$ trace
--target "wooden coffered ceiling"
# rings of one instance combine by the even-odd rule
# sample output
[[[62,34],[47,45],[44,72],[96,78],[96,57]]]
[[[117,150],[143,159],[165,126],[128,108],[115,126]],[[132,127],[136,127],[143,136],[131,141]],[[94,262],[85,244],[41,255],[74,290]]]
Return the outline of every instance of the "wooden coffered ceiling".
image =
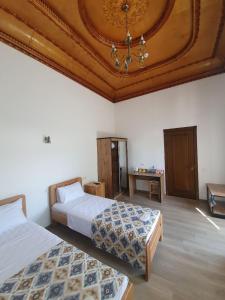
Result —
[[[133,51],[135,51],[139,37],[144,34],[150,55],[146,62],[145,67],[140,69],[137,63],[133,62],[128,73],[118,72],[114,67],[110,54],[112,42],[116,44],[122,54],[125,50],[123,42],[125,34],[124,13],[120,9],[125,0],[0,0],[0,39],[4,42],[51,67],[108,99],[112,102],[116,102],[193,80],[220,73],[225,71],[225,0],[128,0],[130,7],[128,14],[129,29],[133,37]]]

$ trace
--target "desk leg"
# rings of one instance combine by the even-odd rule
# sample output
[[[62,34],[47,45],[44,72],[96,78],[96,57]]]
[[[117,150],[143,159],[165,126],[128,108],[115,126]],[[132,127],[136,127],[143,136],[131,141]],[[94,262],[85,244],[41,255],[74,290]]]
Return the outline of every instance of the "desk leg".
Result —
[[[209,199],[210,195],[209,194],[209,189],[207,184],[207,199],[209,204]]]
[[[135,177],[131,175],[129,175],[129,193],[130,199],[133,198],[135,187]]]
[[[160,178],[160,202],[162,203],[164,199],[164,192],[165,194],[164,187],[164,173]]]

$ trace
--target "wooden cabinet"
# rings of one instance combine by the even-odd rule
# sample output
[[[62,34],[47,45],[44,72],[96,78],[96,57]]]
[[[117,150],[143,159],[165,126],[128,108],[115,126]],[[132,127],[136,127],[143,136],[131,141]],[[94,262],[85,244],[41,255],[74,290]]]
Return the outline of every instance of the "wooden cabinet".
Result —
[[[128,166],[127,143],[127,138],[120,138],[108,137],[106,138],[98,138],[97,141],[98,165],[98,180],[105,183],[105,187],[106,197],[111,198],[115,198],[124,191],[126,191],[128,187]]]
[[[105,183],[103,182],[90,182],[84,185],[84,191],[87,193],[98,196],[103,197],[105,197]]]

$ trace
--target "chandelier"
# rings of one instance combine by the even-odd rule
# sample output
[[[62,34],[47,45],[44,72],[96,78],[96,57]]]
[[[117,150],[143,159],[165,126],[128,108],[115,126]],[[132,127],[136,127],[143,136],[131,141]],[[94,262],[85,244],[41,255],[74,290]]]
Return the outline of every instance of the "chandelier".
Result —
[[[124,42],[127,47],[127,53],[126,55],[122,55],[118,53],[118,50],[113,42],[111,50],[111,56],[114,61],[114,66],[115,64],[116,69],[121,70],[124,68],[125,72],[128,73],[129,66],[132,62],[136,60],[139,64],[139,67],[144,67],[144,63],[146,59],[147,59],[149,55],[147,51],[146,50],[146,42],[143,36],[143,34],[140,38],[138,46],[138,50],[135,54],[131,52],[132,42],[132,37],[128,29],[128,17],[129,5],[126,0],[126,2],[122,5],[121,9],[125,14],[125,24],[126,34],[127,34],[125,39]]]

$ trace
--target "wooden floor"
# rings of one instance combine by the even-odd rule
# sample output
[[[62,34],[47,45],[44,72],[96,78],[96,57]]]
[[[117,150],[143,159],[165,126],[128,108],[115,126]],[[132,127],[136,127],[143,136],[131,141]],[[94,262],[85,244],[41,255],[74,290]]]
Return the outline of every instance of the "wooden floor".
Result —
[[[164,217],[164,239],[160,243],[154,258],[151,277],[149,282],[145,282],[142,277],[135,277],[131,269],[126,266],[119,260],[93,247],[91,241],[76,233],[60,225],[56,225],[50,228],[51,231],[100,260],[114,267],[128,275],[135,285],[134,299],[143,300],[171,300],[169,299],[178,300],[225,300],[225,220],[210,217],[209,214],[206,201],[196,201],[167,196],[162,205],[155,201],[151,201],[143,194],[137,194],[132,202],[155,208],[160,208]],[[130,201],[128,197],[124,196],[121,200],[125,200]]]

